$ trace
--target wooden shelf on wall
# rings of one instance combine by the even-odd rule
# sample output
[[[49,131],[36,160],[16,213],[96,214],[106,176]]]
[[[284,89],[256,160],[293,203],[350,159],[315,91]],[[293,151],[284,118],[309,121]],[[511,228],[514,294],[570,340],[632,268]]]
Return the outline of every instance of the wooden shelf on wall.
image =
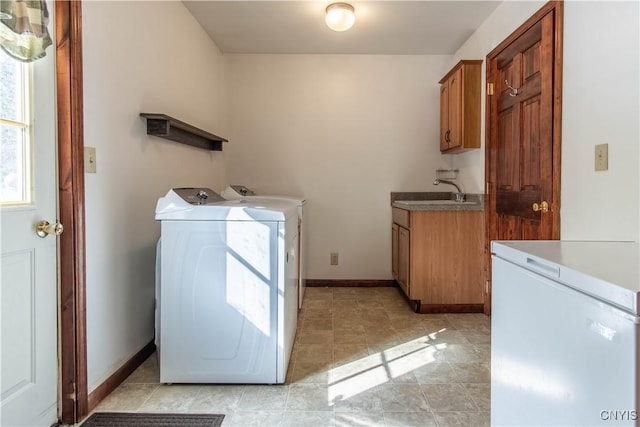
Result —
[[[171,140],[177,142],[213,151],[222,151],[222,143],[228,140],[193,126],[164,114],[152,113],[140,113],[140,116],[145,117],[147,121],[147,134]]]

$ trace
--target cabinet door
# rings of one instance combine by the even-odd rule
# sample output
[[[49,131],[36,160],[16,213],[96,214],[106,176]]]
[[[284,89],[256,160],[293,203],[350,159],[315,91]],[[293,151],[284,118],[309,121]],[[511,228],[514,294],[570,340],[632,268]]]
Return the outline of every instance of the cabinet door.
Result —
[[[462,96],[462,68],[458,68],[449,79],[447,83],[448,89],[448,123],[450,131],[448,137],[448,149],[459,147],[462,145],[462,105],[463,101]]]
[[[398,279],[398,228],[399,228],[397,224],[393,224],[392,227],[392,274],[394,279]]]
[[[449,91],[448,82],[441,85],[440,92],[440,150],[443,151],[447,150],[450,147],[448,142],[450,133],[449,120]]]
[[[411,236],[412,240],[411,255],[411,299],[421,300],[421,310],[427,310],[445,306],[460,309],[462,305],[466,305],[468,310],[481,310],[484,301],[483,228],[483,212],[451,211],[420,211],[412,213],[412,221]]]
[[[400,286],[407,296],[411,297],[410,292],[410,231],[402,227],[398,227],[398,276],[397,280]]]
[[[443,77],[439,82],[441,86],[440,99],[440,150],[444,153],[451,154],[463,152],[472,149],[480,148],[480,120],[481,68],[482,60],[462,60]]]

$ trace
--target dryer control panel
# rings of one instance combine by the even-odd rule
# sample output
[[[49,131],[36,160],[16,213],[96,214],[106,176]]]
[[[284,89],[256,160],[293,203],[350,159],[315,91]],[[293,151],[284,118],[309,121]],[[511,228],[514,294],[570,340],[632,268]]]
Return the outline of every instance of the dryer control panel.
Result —
[[[222,202],[226,200],[220,196],[220,195],[210,188],[199,187],[197,188],[173,188],[174,192],[187,202],[193,205],[200,205],[210,203]]]

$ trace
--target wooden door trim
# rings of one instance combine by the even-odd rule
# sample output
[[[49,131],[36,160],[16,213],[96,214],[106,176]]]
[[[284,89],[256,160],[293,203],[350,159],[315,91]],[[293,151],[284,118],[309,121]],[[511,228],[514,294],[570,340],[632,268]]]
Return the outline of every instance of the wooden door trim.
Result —
[[[486,79],[491,78],[491,64],[507,46],[511,44],[549,13],[554,13],[554,40],[553,79],[552,158],[552,189],[553,197],[551,205],[552,225],[552,239],[560,239],[560,194],[562,115],[562,91],[563,37],[564,5],[563,1],[549,1],[489,53],[486,58]],[[485,98],[485,175],[486,209],[485,222],[486,244],[486,283],[484,309],[486,315],[491,313],[491,273],[490,269],[491,261],[490,241],[495,238],[492,234],[492,222],[495,218],[495,212],[490,208],[494,206],[495,188],[491,186],[492,161],[491,157],[493,147],[491,147],[492,136],[497,130],[495,126],[497,119],[496,112],[491,109],[491,96],[487,90]]]
[[[58,181],[59,218],[66,229],[59,239],[59,275],[60,285],[59,308],[60,382],[59,415],[62,421],[69,424],[75,424],[88,413],[87,356],[86,350],[85,249],[84,183],[83,98],[82,50],[82,28],[81,1],[63,0],[55,2],[56,79],[57,91]]]

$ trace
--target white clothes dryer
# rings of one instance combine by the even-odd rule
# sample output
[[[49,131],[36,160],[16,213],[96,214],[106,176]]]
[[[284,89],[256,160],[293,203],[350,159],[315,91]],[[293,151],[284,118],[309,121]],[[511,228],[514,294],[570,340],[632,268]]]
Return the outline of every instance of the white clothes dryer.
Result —
[[[161,221],[161,243],[159,247],[160,276],[158,297],[160,382],[165,383],[284,383],[297,325],[298,277],[298,212],[292,204],[271,201],[225,200],[209,188],[175,188],[158,200],[155,219]]]
[[[306,199],[302,197],[279,196],[273,195],[257,195],[250,189],[242,185],[231,185],[221,193],[222,197],[228,200],[245,200],[253,202],[266,201],[275,201],[287,203],[294,205],[298,211],[298,242],[299,246],[298,251],[298,307],[302,309],[302,303],[306,287],[305,283],[306,267],[307,241],[308,232],[307,231],[307,222],[305,219]]]

